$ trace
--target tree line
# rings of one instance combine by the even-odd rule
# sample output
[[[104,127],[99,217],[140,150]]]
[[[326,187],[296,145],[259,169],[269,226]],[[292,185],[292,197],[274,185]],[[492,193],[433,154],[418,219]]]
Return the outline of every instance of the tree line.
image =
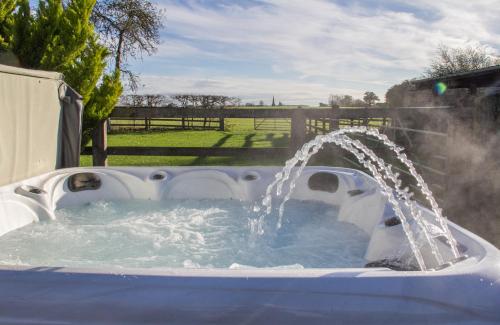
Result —
[[[368,106],[369,107],[374,106],[380,99],[374,92],[370,91],[366,91],[364,94],[363,99],[357,99],[350,95],[345,95],[333,94],[329,96],[328,104],[320,103],[319,107],[364,107]]]
[[[124,106],[145,107],[175,107],[198,108],[223,108],[227,106],[241,106],[241,99],[237,97],[233,97],[220,95],[190,94],[177,94],[168,96],[160,94],[146,94],[142,95],[138,94],[132,94],[130,95],[125,95],[121,97],[119,104]]]

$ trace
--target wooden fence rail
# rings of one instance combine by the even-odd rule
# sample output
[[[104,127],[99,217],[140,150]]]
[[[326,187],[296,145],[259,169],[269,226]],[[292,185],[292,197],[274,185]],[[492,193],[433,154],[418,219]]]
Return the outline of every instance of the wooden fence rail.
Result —
[[[147,156],[202,156],[206,157],[211,156],[238,156],[263,157],[268,157],[271,155],[278,155],[285,156],[289,154],[289,149],[285,147],[269,148],[237,148],[215,147],[142,147],[121,146],[117,147],[107,147],[107,155]],[[94,153],[91,147],[85,147],[83,154],[90,155]]]
[[[291,118],[299,112],[312,119],[328,118],[333,119],[350,119],[379,118],[412,117],[416,112],[425,113],[449,112],[454,109],[446,105],[442,107],[380,108],[346,108],[328,109],[330,108],[310,109],[211,109],[189,108],[153,107],[116,107],[110,117],[115,118],[176,118],[187,117],[210,118]]]

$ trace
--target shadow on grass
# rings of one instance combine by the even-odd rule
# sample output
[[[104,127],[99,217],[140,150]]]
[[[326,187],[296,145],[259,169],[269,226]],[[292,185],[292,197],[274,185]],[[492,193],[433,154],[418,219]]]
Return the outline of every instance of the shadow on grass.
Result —
[[[216,142],[213,146],[212,144],[212,148],[216,148],[221,147],[227,142],[227,140],[233,136],[232,134],[227,134]],[[199,156],[193,161],[193,165],[201,165],[204,161],[206,157],[207,156]]]
[[[252,147],[253,143],[252,139],[256,134],[257,133],[253,133],[246,135],[244,139],[244,143],[242,147],[243,147],[247,148]]]
[[[287,147],[289,144],[289,134],[287,133],[282,134],[282,136],[280,137],[275,137],[277,136],[273,133],[269,133],[267,134],[266,135],[266,140],[270,142],[272,147]]]

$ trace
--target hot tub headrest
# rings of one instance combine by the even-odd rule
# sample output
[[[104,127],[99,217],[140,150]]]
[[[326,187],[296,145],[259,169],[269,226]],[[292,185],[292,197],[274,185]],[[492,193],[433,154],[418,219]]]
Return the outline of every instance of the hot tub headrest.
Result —
[[[312,175],[308,180],[308,187],[312,190],[334,193],[338,190],[339,186],[339,179],[337,175],[333,173],[325,172],[317,172]]]
[[[76,192],[90,190],[96,190],[100,188],[102,184],[101,179],[97,174],[88,172],[83,173],[79,173],[71,175],[68,179],[68,187],[71,192]]]

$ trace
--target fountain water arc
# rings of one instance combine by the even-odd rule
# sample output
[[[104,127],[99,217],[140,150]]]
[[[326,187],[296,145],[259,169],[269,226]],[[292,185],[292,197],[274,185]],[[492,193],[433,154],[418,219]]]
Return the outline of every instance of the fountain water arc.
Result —
[[[282,195],[285,183],[290,179],[288,191],[280,201],[277,228],[281,228],[285,205],[290,198],[295,187],[298,179],[311,157],[315,154],[327,143],[333,143],[353,154],[363,166],[369,170],[382,188],[382,192],[386,195],[396,215],[400,219],[402,226],[418,265],[421,270],[427,270],[410,222],[412,219],[422,234],[438,264],[445,262],[438,249],[436,236],[429,230],[427,222],[422,218],[422,214],[412,199],[413,193],[406,188],[401,188],[402,182],[399,178],[399,174],[392,171],[392,166],[388,164],[371,150],[358,140],[351,139],[346,135],[359,133],[374,137],[395,153],[397,158],[409,171],[416,181],[418,186],[429,203],[439,226],[439,233],[444,235],[455,259],[460,256],[458,251],[457,244],[450,231],[439,207],[428,186],[401,148],[376,129],[364,127],[351,127],[342,129],[323,135],[319,135],[302,146],[291,159],[287,161],[283,169],[275,175],[275,179],[268,187],[262,202],[264,212],[252,225],[252,229],[258,233],[263,234],[263,224],[265,217],[272,212],[272,200],[273,188],[278,197]],[[402,203],[410,210],[410,221],[402,209]],[[395,185],[391,188],[387,183],[386,178]],[[295,174],[291,175],[294,167],[300,163],[299,167],[295,169]],[[396,199],[395,192],[400,200]]]

